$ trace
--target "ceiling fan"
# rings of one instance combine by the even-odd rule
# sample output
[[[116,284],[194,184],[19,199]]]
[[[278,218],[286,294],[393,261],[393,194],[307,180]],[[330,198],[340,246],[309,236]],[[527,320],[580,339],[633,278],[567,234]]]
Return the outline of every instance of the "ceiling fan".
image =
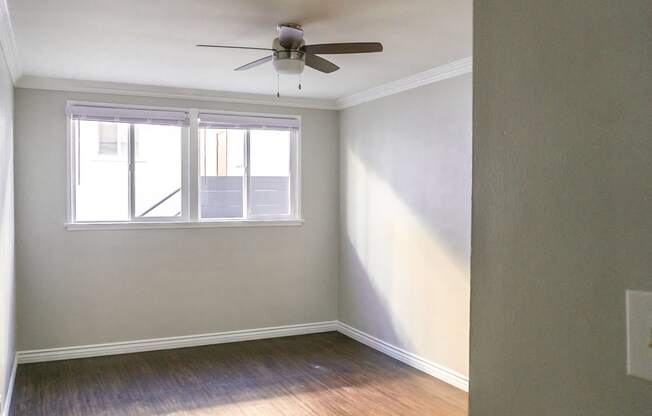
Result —
[[[383,52],[383,45],[378,42],[346,43],[337,43],[306,45],[303,36],[304,32],[300,24],[286,23],[278,25],[278,37],[274,39],[271,48],[248,47],[201,44],[196,46],[201,47],[256,50],[272,52],[270,55],[236,68],[235,71],[240,71],[250,69],[271,61],[277,73],[287,75],[298,75],[303,72],[305,65],[324,73],[331,73],[338,70],[339,66],[317,55],[366,53]]]

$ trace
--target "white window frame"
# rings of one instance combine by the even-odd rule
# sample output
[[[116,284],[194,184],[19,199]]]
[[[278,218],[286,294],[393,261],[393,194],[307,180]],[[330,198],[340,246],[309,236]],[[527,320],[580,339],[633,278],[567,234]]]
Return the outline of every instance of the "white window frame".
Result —
[[[127,154],[128,160],[128,220],[122,221],[76,221],[76,206],[77,158],[77,130],[78,120],[73,120],[71,115],[67,119],[68,129],[68,138],[67,142],[68,154],[68,218],[66,225],[105,224],[126,223],[157,223],[186,221],[189,217],[188,187],[189,181],[189,175],[187,163],[188,157],[189,127],[182,127],[181,137],[181,215],[174,217],[143,217],[137,216],[135,204],[135,136],[135,123],[124,123],[129,125],[128,140],[128,150]],[[123,105],[69,101],[67,105],[86,105],[140,109],[147,110],[173,110],[168,108]]]
[[[184,111],[189,114],[190,125],[182,130],[182,182],[181,186],[182,212],[181,217],[135,217],[134,185],[134,125],[131,124],[129,136],[129,211],[130,219],[125,221],[103,221],[81,222],[75,220],[76,158],[74,119],[67,115],[66,147],[67,151],[66,169],[67,173],[67,220],[63,227],[68,230],[97,230],[194,228],[272,226],[292,226],[304,224],[301,211],[301,128],[292,132],[291,138],[290,171],[290,214],[281,216],[252,216],[247,210],[245,218],[200,218],[199,125],[199,113],[207,113],[262,118],[294,118],[301,124],[301,117],[296,115],[207,110],[195,108],[183,108],[133,105],[129,104],[70,101],[66,105],[87,105],[151,110]],[[246,201],[250,199],[248,183],[249,179],[249,152],[246,148],[246,179],[245,183]],[[247,146],[249,142],[249,134],[247,134]]]
[[[198,211],[196,217],[198,221],[205,223],[231,221],[250,222],[259,221],[296,221],[301,219],[301,207],[300,158],[301,128],[290,131],[290,167],[289,201],[290,213],[283,215],[256,215],[252,214],[249,202],[251,200],[250,183],[250,131],[257,128],[243,128],[245,135],[245,157],[243,195],[243,218],[202,218]],[[268,118],[292,118],[301,122],[300,116],[292,116],[275,114],[247,113],[223,111],[198,111],[196,115],[191,112],[191,131],[193,126],[193,119],[197,124],[197,145],[199,145],[199,113],[230,116],[250,117],[263,119]],[[196,152],[191,151],[191,165],[199,167],[199,147]],[[200,207],[200,193],[197,192],[196,205]],[[197,171],[197,187],[199,188],[200,175]],[[193,154],[198,160],[192,160]]]

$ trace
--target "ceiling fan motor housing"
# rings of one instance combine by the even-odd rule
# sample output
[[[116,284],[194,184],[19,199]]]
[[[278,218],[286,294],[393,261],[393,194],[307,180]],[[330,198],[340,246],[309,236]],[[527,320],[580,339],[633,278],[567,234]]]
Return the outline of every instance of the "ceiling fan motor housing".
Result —
[[[288,75],[299,75],[304,71],[305,63],[305,53],[299,50],[304,44],[303,39],[297,49],[286,49],[281,46],[278,37],[273,42],[273,48],[275,51],[273,54],[273,63],[274,67],[279,74]]]

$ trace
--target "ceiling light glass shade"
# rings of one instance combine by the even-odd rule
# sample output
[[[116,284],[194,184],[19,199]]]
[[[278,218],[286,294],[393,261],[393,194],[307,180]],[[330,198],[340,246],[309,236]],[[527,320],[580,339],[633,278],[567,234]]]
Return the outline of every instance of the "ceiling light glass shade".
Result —
[[[302,73],[305,67],[304,54],[300,52],[292,51],[294,52],[286,51],[280,51],[275,53],[273,63],[276,70],[279,74],[288,75],[298,75]]]

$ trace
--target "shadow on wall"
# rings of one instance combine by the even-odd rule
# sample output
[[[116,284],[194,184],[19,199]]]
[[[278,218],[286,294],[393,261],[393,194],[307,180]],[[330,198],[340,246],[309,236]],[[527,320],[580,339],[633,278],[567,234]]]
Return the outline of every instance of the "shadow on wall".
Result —
[[[471,105],[469,77],[417,90],[354,108],[343,114],[342,183],[343,222],[342,277],[340,284],[340,309],[344,321],[386,341],[464,374],[468,374],[468,352],[470,293],[471,176]],[[468,83],[468,94],[459,94],[460,83]],[[450,100],[435,99],[439,93],[452,96]],[[433,94],[430,88],[452,89]]]
[[[342,116],[342,136],[347,138],[344,158],[354,157],[364,166],[364,170],[371,172],[385,185],[391,187],[394,197],[400,198],[411,214],[419,220],[420,224],[426,227],[450,257],[463,268],[468,269],[470,262],[471,219],[472,145],[472,100],[471,75],[468,74],[349,109]],[[347,181],[359,179],[347,171]]]
[[[391,200],[368,194],[364,197],[373,202],[385,202],[383,209],[358,213],[359,218],[347,222],[345,249],[342,254],[343,276],[340,286],[342,295],[340,301],[343,321],[394,345],[429,359],[463,374],[468,374],[469,289],[468,270],[459,266],[417,218],[408,212],[404,204],[395,197]],[[376,183],[369,188],[381,193],[390,189]]]
[[[367,268],[359,256],[353,243],[347,238],[346,247],[342,260],[348,278],[343,283],[346,294],[357,293],[364,293],[364,297],[360,296],[345,300],[347,305],[346,317],[355,317],[365,319],[365,317],[373,317],[373,321],[366,325],[361,325],[357,319],[342,319],[346,323],[351,324],[356,328],[380,337],[388,342],[412,352],[414,346],[410,341],[409,337],[401,333],[400,324],[394,321],[394,317],[391,311],[388,298],[383,295],[375,280],[367,273]]]

